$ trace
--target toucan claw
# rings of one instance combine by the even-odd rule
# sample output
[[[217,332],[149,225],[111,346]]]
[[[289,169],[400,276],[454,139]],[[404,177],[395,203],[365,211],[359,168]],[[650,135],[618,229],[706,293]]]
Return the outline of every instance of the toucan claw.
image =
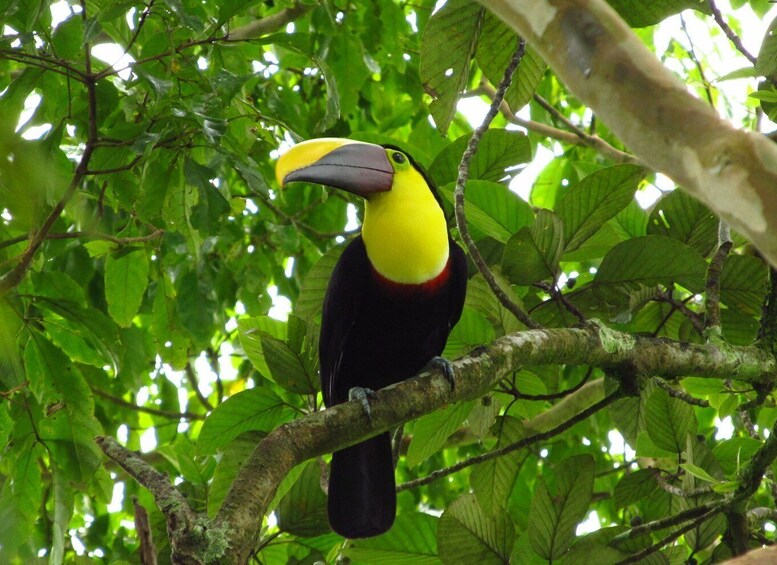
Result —
[[[423,370],[428,370],[439,369],[450,386],[452,393],[455,389],[455,376],[452,364],[446,359],[440,356],[434,356],[427,364]]]
[[[372,421],[371,414],[371,408],[369,402],[369,398],[376,398],[377,394],[371,389],[364,387],[354,387],[349,390],[348,396],[350,401],[354,401],[355,400],[360,402],[363,410],[370,422]]]

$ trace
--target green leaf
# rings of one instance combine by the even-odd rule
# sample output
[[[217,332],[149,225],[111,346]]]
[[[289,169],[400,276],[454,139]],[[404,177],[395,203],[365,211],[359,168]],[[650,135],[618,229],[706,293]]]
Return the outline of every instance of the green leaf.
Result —
[[[93,396],[85,379],[76,366],[44,336],[37,332],[32,332],[25,348],[24,359],[27,376],[31,389],[40,403],[48,407],[47,416],[38,422],[37,435],[51,453],[55,466],[63,472],[69,480],[89,482],[102,459],[102,453],[94,441],[94,437],[102,433],[102,427],[95,417]]]
[[[171,280],[164,274],[157,282],[155,287],[156,293],[152,309],[152,330],[157,346],[157,350],[162,359],[176,369],[184,369],[188,360],[188,352],[191,342],[182,326],[176,307],[176,294]]]
[[[672,238],[685,243],[706,257],[717,246],[718,238],[718,220],[708,208],[682,190],[675,190],[659,199],[650,214],[647,233],[651,235],[659,235]]]
[[[513,233],[517,232],[520,228],[531,224],[534,216],[530,206],[504,184],[480,180],[469,180],[465,186],[465,203],[464,208],[468,226],[473,233],[473,239],[480,240],[483,234],[505,244]],[[439,191],[453,204],[453,185],[448,184]]]
[[[639,398],[629,397],[617,401],[610,406],[609,411],[611,417],[618,430],[623,436],[626,441],[634,448],[636,446],[639,433],[646,429],[645,415],[646,409],[646,404],[651,392],[657,386],[653,383],[649,383],[641,392]]]
[[[106,260],[105,269],[105,288],[108,311],[112,318],[121,326],[126,327],[130,326],[140,307],[148,283],[149,267],[148,257],[145,249],[125,248],[109,255]]]
[[[423,462],[430,456],[441,448],[449,436],[456,431],[468,416],[474,405],[474,401],[466,401],[455,404],[444,409],[423,416],[416,421],[413,430],[413,436],[407,452],[407,465],[411,468],[415,467]]]
[[[690,531],[684,534],[685,540],[695,553],[711,546],[726,530],[727,524],[726,515],[719,513],[706,520]]]
[[[310,56],[316,65],[320,69],[326,85],[326,111],[324,117],[315,125],[315,131],[320,133],[330,128],[336,123],[340,116],[340,101],[336,79],[330,68],[323,60],[316,56]]]
[[[726,481],[712,485],[713,492],[722,494],[726,494],[734,492],[740,488],[741,484],[741,480],[734,480],[730,481]]]
[[[646,422],[648,435],[658,448],[678,453],[685,449],[687,435],[696,433],[698,424],[692,407],[679,399],[672,397],[662,389],[656,388],[651,394],[646,403]]]
[[[276,510],[279,530],[302,537],[313,537],[324,534],[330,531],[327,518],[326,497],[321,487],[321,467],[317,461],[310,461],[305,465],[299,478],[281,500]]]
[[[219,449],[226,447],[230,442],[245,432],[252,431],[269,432],[275,427],[293,418],[294,414],[282,399],[269,389],[263,388],[255,388],[242,391],[232,396],[217,406],[204,422],[197,441],[197,451],[203,455],[214,453]]]
[[[210,517],[214,516],[220,507],[241,467],[265,435],[261,432],[246,432],[221,449],[221,455],[214,471],[212,479],[208,486],[207,512]],[[299,465],[294,467],[279,485],[274,498],[274,502],[269,506],[268,511],[274,509],[278,502],[288,491],[303,469],[304,465]]]
[[[344,556],[358,563],[368,563],[372,565],[393,565],[398,563],[412,565],[436,565],[440,563],[437,553],[437,532],[439,519],[431,515],[419,512],[407,512],[398,514],[392,527],[386,534],[361,540],[353,540],[352,544],[343,551]]]
[[[481,565],[508,563],[514,542],[514,527],[507,514],[502,510],[498,510],[492,514],[487,514],[480,508],[474,495],[465,493],[449,505],[439,520],[437,539],[440,559],[446,564],[477,563]]]
[[[713,477],[706,471],[700,467],[696,465],[689,463],[681,463],[679,466],[687,472],[699,479],[703,481],[715,484],[719,483],[719,481]]]
[[[490,12],[486,12],[476,53],[476,60],[483,73],[493,85],[499,84],[518,44],[518,38],[515,32]],[[515,113],[531,100],[544,74],[547,65],[531,46],[527,46],[525,53],[513,76],[511,84],[505,94],[505,100]]]
[[[311,320],[317,318],[320,314],[331,274],[346,245],[342,244],[332,248],[318,260],[308,272],[302,284],[298,298],[294,307],[293,312],[301,318]]]
[[[265,360],[273,380],[288,391],[300,394],[315,394],[318,389],[318,382],[317,375],[308,372],[302,359],[283,342],[271,337],[261,337],[261,345]]]
[[[752,316],[760,315],[762,305],[766,291],[768,267],[759,258],[747,255],[729,255],[724,262],[720,280],[721,301],[731,308],[735,308],[744,314]]]
[[[553,212],[541,209],[531,227],[523,227],[506,244],[502,261],[502,271],[514,284],[529,285],[542,280],[554,279],[559,270],[559,264],[564,244],[564,227],[560,220]]]
[[[490,288],[481,275],[477,274],[468,281],[465,308],[470,308],[485,316],[500,335],[506,334],[524,328],[514,315],[504,307],[494,295]],[[522,301],[516,294],[505,279],[498,273],[494,273],[496,280],[515,303],[521,305]]]
[[[762,76],[767,77],[771,77],[777,74],[777,32],[777,18],[773,19],[765,33],[757,58],[755,66],[755,70]]]
[[[267,364],[262,346],[262,338],[268,336],[285,342],[287,335],[287,324],[269,316],[260,316],[251,318],[242,318],[238,320],[238,336],[243,350],[255,368],[264,376],[269,377],[271,372]]]
[[[543,558],[554,561],[562,557],[574,542],[577,524],[585,517],[593,493],[594,471],[594,459],[589,455],[578,455],[565,460],[557,466],[555,471],[556,483],[555,492],[551,493],[546,480],[540,479],[537,484],[530,511],[527,533],[533,549]]]
[[[480,5],[464,0],[450,0],[432,16],[424,30],[421,40],[420,77],[426,92],[434,99],[430,105],[430,111],[441,134],[445,135],[454,116],[459,95],[468,84],[469,66],[470,60],[474,54],[485,10]]]
[[[761,446],[761,442],[753,438],[747,437],[737,437],[722,441],[715,446],[712,452],[716,459],[727,476],[732,477],[742,469]]]
[[[470,163],[469,180],[485,180],[495,182],[501,181],[513,175],[505,170],[530,161],[532,156],[531,146],[528,137],[519,131],[495,128],[486,130]],[[457,180],[459,163],[469,142],[471,135],[467,134],[458,138],[447,146],[437,155],[429,169],[429,174],[437,186],[442,186]]]
[[[657,23],[672,15],[687,9],[694,9],[706,13],[710,13],[706,3],[695,0],[653,0],[647,3],[640,0],[608,0],[609,3],[631,27],[646,27]]]
[[[185,158],[184,163],[184,174],[187,183],[198,190],[197,204],[191,210],[191,225],[203,234],[210,234],[218,231],[223,220],[225,220],[230,210],[229,202],[211,182],[217,175],[215,171],[198,163],[190,158]]]
[[[638,469],[638,470],[625,475],[619,480],[614,489],[614,502],[617,509],[624,508],[637,503],[646,498],[659,487],[656,480],[654,471],[650,469]]]
[[[615,536],[629,530],[624,526],[611,526],[579,537],[563,560],[565,564],[589,563],[599,565],[614,564],[628,558],[628,553],[611,546],[610,543]],[[630,540],[632,544],[637,540]]]
[[[488,460],[475,466],[470,476],[470,481],[473,491],[477,498],[480,507],[488,514],[492,514],[496,509],[505,507],[524,456],[521,450],[516,450],[506,455]],[[526,435],[522,422],[516,418],[505,416],[495,425],[497,434],[499,439],[495,447],[499,449],[518,441]]]
[[[595,285],[608,286],[624,284],[632,286],[638,283],[650,286],[658,284],[671,285],[672,282],[677,282],[690,291],[698,293],[704,290],[707,265],[703,257],[696,251],[683,243],[667,237],[653,235],[631,239],[616,245],[604,258],[595,276]]]
[[[74,495],[72,487],[69,480],[61,471],[57,470],[53,476],[53,494],[54,504],[53,521],[51,525],[52,549],[49,558],[49,564],[58,564],[63,562],[65,550],[65,537],[69,536],[68,527],[74,512]]]
[[[454,327],[449,336],[443,353],[443,357],[448,358],[455,358],[467,353],[477,346],[488,343],[493,340],[495,336],[493,328],[486,318],[477,312],[467,307],[465,307],[458,323]]]
[[[593,235],[609,220],[625,209],[632,200],[638,185],[645,173],[644,168],[625,164],[602,169],[591,174],[565,192],[561,199],[556,205],[555,212],[564,224],[565,252],[574,251]]]

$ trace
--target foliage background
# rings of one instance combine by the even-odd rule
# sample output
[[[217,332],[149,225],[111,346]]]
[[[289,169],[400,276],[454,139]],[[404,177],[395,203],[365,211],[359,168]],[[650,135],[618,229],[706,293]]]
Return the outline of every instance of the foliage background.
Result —
[[[319,306],[341,242],[355,234],[360,201],[313,185],[278,194],[272,166],[280,146],[321,135],[400,144],[427,168],[449,203],[471,124],[456,108],[460,93],[487,101],[518,41],[510,30],[475,3],[451,0],[433,16],[434,2],[214,2],[168,1],[0,2],[0,264],[4,273],[0,311],[0,560],[4,562],[134,562],[139,559],[133,500],[147,509],[160,562],[170,559],[164,523],[149,493],[103,456],[93,437],[111,435],[169,476],[197,511],[214,515],[241,463],[260,438],[279,425],[319,408],[316,353]],[[319,461],[297,467],[282,485],[256,544],[255,560],[264,563],[331,561],[342,551],[354,562],[475,562],[619,561],[665,537],[663,528],[619,545],[607,543],[618,533],[719,498],[737,487],[738,473],[777,418],[770,391],[744,382],[686,375],[679,388],[651,380],[636,398],[624,399],[548,441],[418,487],[402,489],[396,527],[381,538],[349,544],[327,530]],[[718,247],[718,220],[703,206],[680,191],[668,190],[647,210],[634,198],[669,182],[644,168],[529,49],[505,99],[513,111],[500,114],[482,141],[470,171],[466,209],[470,229],[490,267],[536,322],[548,327],[573,327],[579,313],[636,334],[702,343],[708,266]],[[407,426],[397,476],[401,484],[519,439],[564,393],[585,378],[587,366],[523,367],[484,399],[454,405]],[[755,66],[726,42],[712,44],[689,35],[672,39],[661,57],[702,98],[747,129],[769,129],[777,98],[768,80],[777,65],[773,40],[765,41]],[[729,344],[748,345],[757,338],[769,268],[738,235],[720,273],[722,332]],[[774,542],[774,499],[771,478],[741,509],[754,521],[738,535],[722,513],[698,525],[676,545],[651,555],[656,563],[718,560],[736,551],[731,535],[747,546]],[[451,359],[524,326],[497,301],[473,266],[464,314],[444,353]],[[705,2],[673,0],[649,4],[621,0],[610,2],[651,48],[660,21],[682,19],[713,36],[722,34]],[[555,154],[530,187],[511,182],[543,147]],[[740,13],[766,18],[768,1],[738,2],[724,17],[738,33]],[[741,59],[741,71],[722,77],[708,61],[717,57]],[[734,100],[718,88],[733,80],[745,81],[753,96]],[[96,56],[105,45],[118,45],[125,58],[114,66]],[[576,525],[587,518],[592,533],[576,535]],[[730,423],[729,437],[716,432],[721,420]],[[686,493],[713,484],[697,497]],[[591,382],[605,377],[594,367]]]

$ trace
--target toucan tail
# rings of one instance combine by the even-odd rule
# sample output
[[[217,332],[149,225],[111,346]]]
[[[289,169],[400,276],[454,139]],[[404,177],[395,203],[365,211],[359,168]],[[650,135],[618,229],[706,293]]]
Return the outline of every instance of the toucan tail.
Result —
[[[389,433],[384,433],[366,441],[333,453],[330,470],[328,500],[328,512],[330,524],[333,530],[344,537],[353,539],[375,536],[385,532],[391,528],[395,517],[396,507],[395,481],[391,445]]]

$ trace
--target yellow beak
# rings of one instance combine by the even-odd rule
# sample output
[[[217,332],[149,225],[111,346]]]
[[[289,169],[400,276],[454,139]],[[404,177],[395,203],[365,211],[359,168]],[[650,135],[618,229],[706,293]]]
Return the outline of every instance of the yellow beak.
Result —
[[[320,138],[302,142],[294,146],[279,158],[276,165],[276,180],[282,188],[290,182],[303,181],[317,183],[345,190],[361,196],[390,190],[393,182],[394,171],[384,148],[378,145],[339,138]]]

